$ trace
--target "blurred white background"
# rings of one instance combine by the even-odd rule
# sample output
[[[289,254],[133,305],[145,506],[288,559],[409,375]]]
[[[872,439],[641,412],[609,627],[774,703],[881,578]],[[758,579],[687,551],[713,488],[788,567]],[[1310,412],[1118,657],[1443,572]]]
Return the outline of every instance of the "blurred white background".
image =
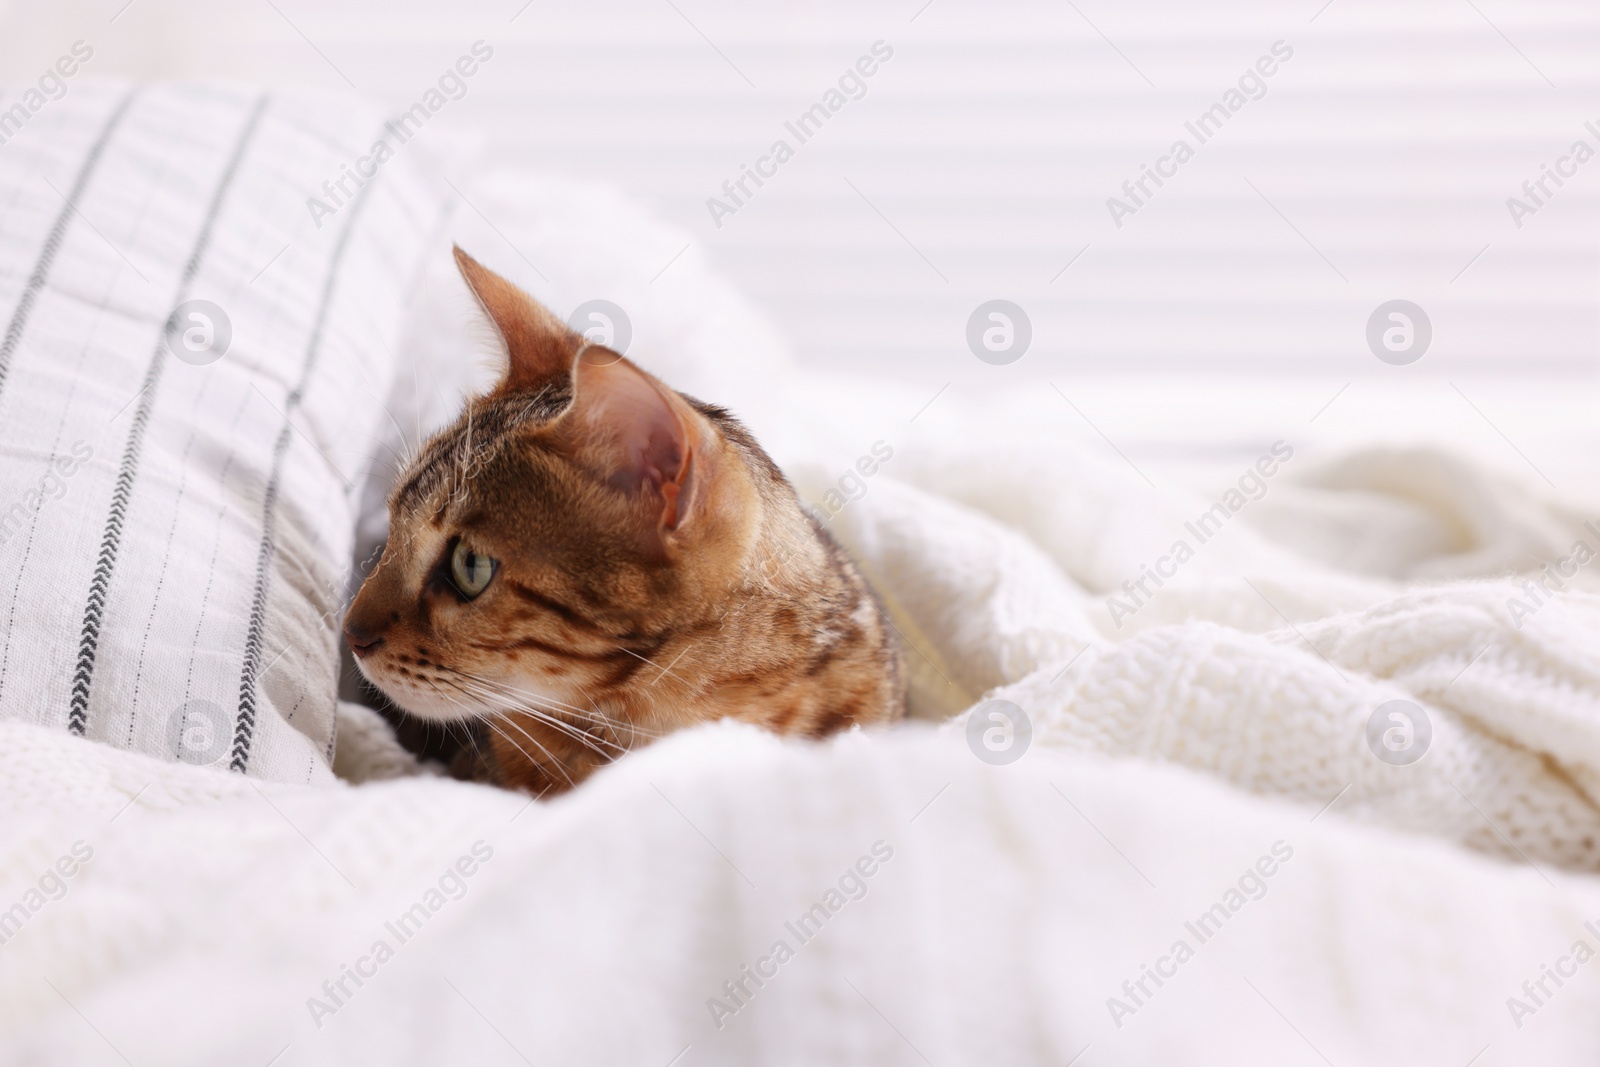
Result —
[[[496,57],[421,135],[438,144],[481,130],[491,157],[615,184],[673,222],[772,317],[804,363],[938,384],[1080,382],[1092,397],[1084,411],[1151,440],[1169,422],[1175,439],[1238,432],[1238,421],[1319,418],[1316,431],[1455,428],[1520,461],[1506,446],[1536,453],[1551,426],[1584,424],[1596,374],[1596,210],[1600,160],[1587,163],[1518,225],[1506,202],[1583,140],[1600,152],[1600,4],[1495,0],[1334,0],[1179,2],[896,0],[762,4],[714,0],[455,0],[449,4],[366,0],[16,0],[0,5],[0,83],[28,82],[79,37],[93,43],[95,75],[244,78],[358,90],[403,108],[477,39],[492,45]],[[894,56],[739,212],[716,226],[705,203],[778,137],[879,39]],[[1280,40],[1293,57],[1119,229],[1106,203],[1186,131]],[[966,348],[965,323],[977,304],[997,296],[1019,303],[1033,320],[1033,347],[1011,367],[981,365]],[[1403,369],[1379,363],[1365,343],[1367,318],[1382,301],[1411,299],[1430,315],[1435,338],[1425,358]]]

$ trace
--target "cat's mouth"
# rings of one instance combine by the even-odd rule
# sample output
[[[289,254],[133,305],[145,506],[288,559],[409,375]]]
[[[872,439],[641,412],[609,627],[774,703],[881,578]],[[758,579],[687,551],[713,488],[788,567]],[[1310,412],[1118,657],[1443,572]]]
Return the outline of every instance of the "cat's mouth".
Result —
[[[432,721],[449,722],[480,718],[492,713],[493,709],[466,679],[452,679],[452,672],[429,663],[392,664],[386,661],[391,658],[378,648],[356,651],[356,663],[363,676],[395,704],[409,714]]]
[[[399,708],[416,717],[439,722],[493,720],[510,712],[539,713],[569,709],[583,718],[589,718],[578,708],[562,700],[565,695],[549,692],[546,687],[470,673],[427,658],[427,649],[419,648],[414,656],[381,645],[356,651],[356,663],[363,676]]]

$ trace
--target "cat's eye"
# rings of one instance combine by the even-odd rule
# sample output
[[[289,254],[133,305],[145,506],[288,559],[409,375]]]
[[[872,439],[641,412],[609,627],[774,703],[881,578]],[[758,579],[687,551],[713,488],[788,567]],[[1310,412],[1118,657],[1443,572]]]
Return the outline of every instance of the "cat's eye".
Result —
[[[494,576],[497,565],[494,559],[474,551],[465,542],[458,542],[452,553],[449,572],[451,583],[462,596],[469,600],[474,599],[483,592]]]

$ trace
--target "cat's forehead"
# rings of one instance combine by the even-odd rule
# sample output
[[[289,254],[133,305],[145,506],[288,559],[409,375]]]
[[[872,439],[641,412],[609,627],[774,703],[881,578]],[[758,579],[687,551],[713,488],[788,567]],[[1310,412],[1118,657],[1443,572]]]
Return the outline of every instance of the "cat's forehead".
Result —
[[[481,470],[520,430],[546,423],[569,407],[572,395],[569,384],[559,383],[534,392],[497,395],[470,401],[459,419],[430,439],[403,473],[391,498],[391,511],[407,516],[426,511],[430,518],[470,484],[473,471]]]

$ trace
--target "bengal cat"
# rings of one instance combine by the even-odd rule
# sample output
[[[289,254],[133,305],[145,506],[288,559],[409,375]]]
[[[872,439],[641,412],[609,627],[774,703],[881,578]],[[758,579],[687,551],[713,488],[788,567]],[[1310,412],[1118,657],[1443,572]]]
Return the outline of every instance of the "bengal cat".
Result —
[[[469,399],[458,421],[425,443],[391,492],[388,544],[349,610],[344,630],[363,674],[404,710],[431,720],[475,720],[488,728],[487,778],[541,796],[564,791],[628,750],[682,727],[728,716],[784,734],[820,738],[851,726],[883,724],[904,715],[903,667],[881,608],[856,566],[806,512],[778,467],[730,413],[676,392],[617,353],[587,341],[536,301],[457,248],[459,270],[504,344],[505,371],[488,395]]]

